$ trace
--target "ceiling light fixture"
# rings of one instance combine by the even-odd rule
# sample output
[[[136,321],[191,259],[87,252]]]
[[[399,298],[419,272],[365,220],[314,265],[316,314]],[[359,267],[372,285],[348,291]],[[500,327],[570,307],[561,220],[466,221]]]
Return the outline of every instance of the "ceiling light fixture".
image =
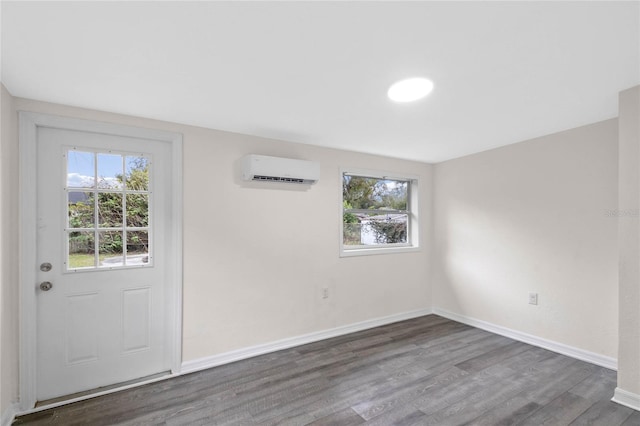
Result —
[[[411,78],[402,80],[395,83],[390,87],[387,93],[390,99],[396,102],[412,102],[427,96],[433,89],[433,82],[425,78]]]

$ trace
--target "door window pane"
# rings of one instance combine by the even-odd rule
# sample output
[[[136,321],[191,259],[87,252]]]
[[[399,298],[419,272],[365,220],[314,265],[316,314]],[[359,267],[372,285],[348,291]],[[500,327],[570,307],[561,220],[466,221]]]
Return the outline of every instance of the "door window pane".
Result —
[[[110,227],[123,227],[123,197],[122,193],[102,192],[98,194],[98,213],[99,227],[103,228]]]
[[[149,196],[146,194],[126,194],[126,214],[127,218],[126,225],[128,227],[147,227],[149,224]]]
[[[94,192],[69,191],[68,194],[68,212],[69,228],[92,228],[94,225]]]
[[[68,257],[68,269],[95,267],[95,243],[94,232],[81,231],[81,232],[69,232],[68,243],[69,250]]]
[[[67,153],[67,187],[74,188],[93,188],[95,181],[95,154],[92,152],[85,152],[73,150],[69,150]]]
[[[123,236],[121,231],[103,231],[98,233],[99,243],[98,247],[99,249],[99,255],[100,267],[106,267],[123,266]]]
[[[149,162],[147,158],[139,156],[140,157],[127,156],[125,161],[126,167],[126,186],[128,190],[137,191],[148,191],[149,185]]]
[[[149,236],[147,231],[129,231],[127,234],[127,265],[145,264],[149,263]]]
[[[123,159],[122,155],[98,153],[97,155],[98,163],[97,171],[98,187],[102,189],[118,189],[122,188],[123,170]]]

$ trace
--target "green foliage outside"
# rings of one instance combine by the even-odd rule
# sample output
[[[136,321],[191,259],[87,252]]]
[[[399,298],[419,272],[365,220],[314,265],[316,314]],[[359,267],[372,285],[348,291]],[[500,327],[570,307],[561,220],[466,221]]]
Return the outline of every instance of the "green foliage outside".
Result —
[[[382,209],[403,210],[407,210],[407,196],[408,182],[385,179],[363,177],[357,176],[343,176],[343,200],[354,209]]]
[[[345,200],[343,203],[343,240],[344,244],[349,245],[359,245],[361,242],[361,226],[359,222],[358,218],[355,214],[345,211],[353,207]]]
[[[407,223],[405,222],[372,221],[370,224],[374,232],[374,238],[377,243],[403,243],[407,242]]]

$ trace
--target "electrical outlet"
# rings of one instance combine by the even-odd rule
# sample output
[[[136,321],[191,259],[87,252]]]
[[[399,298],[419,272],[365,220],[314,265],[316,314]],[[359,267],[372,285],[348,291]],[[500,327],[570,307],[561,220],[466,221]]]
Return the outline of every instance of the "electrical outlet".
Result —
[[[538,294],[536,293],[529,293],[528,298],[528,303],[532,305],[537,305],[538,303]]]
[[[325,299],[329,298],[329,289],[327,288],[323,288],[322,291],[322,298]]]

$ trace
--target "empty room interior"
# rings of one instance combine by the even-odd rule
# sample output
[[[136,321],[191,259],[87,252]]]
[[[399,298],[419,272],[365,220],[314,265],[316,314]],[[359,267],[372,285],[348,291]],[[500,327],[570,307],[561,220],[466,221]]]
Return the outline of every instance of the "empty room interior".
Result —
[[[392,1],[224,2],[1,1],[0,229],[0,424],[325,425],[640,425],[640,1],[497,2]]]

